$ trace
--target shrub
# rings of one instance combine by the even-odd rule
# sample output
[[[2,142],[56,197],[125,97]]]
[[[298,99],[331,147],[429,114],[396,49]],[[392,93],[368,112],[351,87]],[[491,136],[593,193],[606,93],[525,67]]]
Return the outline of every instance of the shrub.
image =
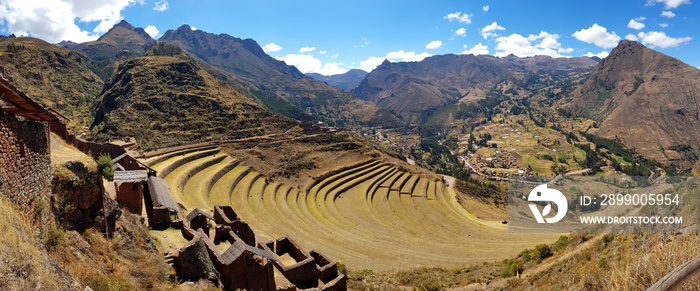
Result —
[[[522,263],[517,259],[506,259],[502,262],[504,262],[505,266],[503,270],[501,272],[501,277],[508,277],[516,275],[516,273],[522,273],[523,269]]]
[[[423,282],[414,286],[413,290],[420,291],[438,291],[443,290],[442,285],[436,282]]]
[[[64,241],[63,237],[64,233],[64,230],[58,226],[54,224],[51,229],[50,228],[46,234],[45,241],[44,241],[47,249],[50,250],[56,250],[60,248],[64,245]]]
[[[341,263],[337,263],[337,269],[339,273],[344,275],[347,276],[348,272],[346,265],[345,265]]]
[[[534,257],[540,260],[542,260],[552,255],[551,249],[549,246],[549,245],[544,244],[540,244],[536,246],[535,251],[535,255]]]
[[[556,242],[554,248],[555,251],[561,250],[565,248],[568,244],[568,237],[563,235],[559,237],[559,238]]]
[[[112,181],[114,172],[112,168],[113,164],[110,155],[105,153],[105,154],[100,155],[98,159],[98,169],[103,176],[103,177],[109,181]]]
[[[610,242],[614,239],[614,234],[607,234],[603,236],[602,241],[602,242],[604,245]]]

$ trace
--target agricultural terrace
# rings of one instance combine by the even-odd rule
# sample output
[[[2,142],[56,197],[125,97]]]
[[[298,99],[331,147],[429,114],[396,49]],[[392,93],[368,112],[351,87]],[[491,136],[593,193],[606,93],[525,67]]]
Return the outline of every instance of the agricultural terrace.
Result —
[[[481,220],[466,211],[457,203],[452,185],[447,186],[439,176],[416,175],[384,162],[370,159],[354,165],[333,170],[321,175],[304,190],[268,180],[264,175],[225,154],[217,146],[203,146],[162,152],[143,161],[156,169],[169,185],[176,201],[189,210],[199,208],[211,213],[215,204],[229,205],[265,240],[287,235],[293,238],[304,248],[318,250],[353,269],[389,270],[422,267],[462,267],[471,263],[498,260],[515,256],[522,250],[545,242],[551,244],[559,235],[507,234],[507,226],[498,221]]]

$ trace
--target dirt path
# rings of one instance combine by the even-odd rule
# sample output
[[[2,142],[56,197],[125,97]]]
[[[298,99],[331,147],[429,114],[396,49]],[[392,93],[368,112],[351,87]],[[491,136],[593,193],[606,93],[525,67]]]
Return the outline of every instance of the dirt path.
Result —
[[[527,269],[521,274],[521,280],[538,274],[568,259],[572,256],[582,251],[591,247],[605,235],[603,234],[598,234],[598,235],[577,246],[572,250],[562,254],[548,258],[533,268]],[[506,287],[507,281],[516,277],[511,277],[507,278],[503,278],[492,281],[488,283],[475,283],[462,287],[454,288],[447,290],[460,291],[485,290],[490,290],[496,288],[502,288]]]

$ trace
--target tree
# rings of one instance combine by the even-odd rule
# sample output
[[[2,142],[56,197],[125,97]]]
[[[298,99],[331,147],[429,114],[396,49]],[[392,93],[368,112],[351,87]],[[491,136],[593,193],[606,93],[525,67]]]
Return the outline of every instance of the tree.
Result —
[[[112,168],[113,164],[111,157],[109,154],[106,153],[101,155],[98,158],[98,169],[103,176],[103,177],[109,181],[112,181],[114,172]]]

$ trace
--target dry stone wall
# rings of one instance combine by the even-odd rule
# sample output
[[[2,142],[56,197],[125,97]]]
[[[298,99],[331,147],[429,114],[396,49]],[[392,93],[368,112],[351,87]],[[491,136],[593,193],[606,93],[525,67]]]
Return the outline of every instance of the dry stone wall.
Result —
[[[50,157],[48,126],[41,122],[23,121],[11,114],[0,110],[0,193],[18,205],[22,213],[36,217],[37,225],[48,225],[52,217],[49,207],[50,203],[49,199],[51,191],[52,169]]]

